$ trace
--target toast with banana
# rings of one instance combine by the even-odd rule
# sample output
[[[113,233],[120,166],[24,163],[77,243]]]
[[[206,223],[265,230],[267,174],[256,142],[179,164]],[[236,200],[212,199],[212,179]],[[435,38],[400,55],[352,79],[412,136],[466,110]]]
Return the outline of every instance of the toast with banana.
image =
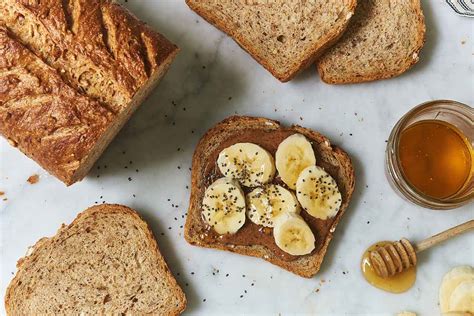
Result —
[[[240,116],[234,116],[224,120],[211,129],[202,137],[193,154],[190,203],[185,226],[185,239],[192,245],[219,249],[261,258],[298,275],[309,278],[318,272],[337,225],[347,208],[354,189],[355,179],[353,167],[349,156],[340,148],[332,145],[326,137],[317,132],[295,125],[286,128],[278,122],[264,118]]]

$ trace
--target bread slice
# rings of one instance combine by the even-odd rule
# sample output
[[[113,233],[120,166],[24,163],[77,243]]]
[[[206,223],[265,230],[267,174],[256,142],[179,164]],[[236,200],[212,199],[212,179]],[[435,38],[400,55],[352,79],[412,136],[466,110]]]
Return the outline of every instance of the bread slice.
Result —
[[[254,58],[277,78],[284,82],[291,80],[298,72],[313,63],[318,56],[338,39],[345,29],[356,6],[356,0],[323,0],[301,1],[271,0],[244,0],[240,1],[230,0],[185,0],[189,7],[209,22],[232,37],[242,47],[251,54]]]
[[[68,226],[63,225],[54,237],[40,239],[29,254],[17,262],[18,271],[8,287],[5,298],[5,307],[8,315],[146,315],[179,315],[186,307],[186,297],[169,270],[158,248],[157,244],[149,227],[133,209],[119,205],[105,204],[89,208],[83,212]]]
[[[26,63],[21,63],[20,56],[13,60],[7,61],[0,55],[0,75],[6,82],[0,100],[1,119],[9,124],[1,133],[46,169],[68,185],[82,179],[121,128],[166,72],[179,49],[164,37],[139,20],[124,8],[110,0],[74,0],[20,1],[0,0],[0,23],[7,31],[10,40],[17,42],[16,49],[39,65],[31,75],[19,75],[31,71]],[[79,127],[84,127],[83,116],[89,116],[79,107],[74,107],[76,100],[81,103],[84,98],[75,96],[73,91],[90,99],[89,103],[97,103],[113,116],[105,130],[91,130],[97,134],[95,140],[83,146]],[[73,145],[70,138],[62,139],[62,135],[73,135],[78,148],[74,154],[61,148]],[[51,151],[50,140],[56,138],[55,152],[44,158],[42,153]],[[39,79],[54,77],[55,89]],[[45,129],[45,135],[33,131],[33,125],[39,125]],[[70,99],[61,101],[64,94],[62,87],[66,86]],[[62,102],[63,111],[57,111],[55,102]],[[28,84],[34,84],[34,91],[28,91]],[[2,54],[9,53],[2,49]]]
[[[346,32],[337,44],[328,50],[317,62],[317,67],[323,81],[332,84],[356,83],[383,79],[397,76],[405,72],[419,60],[419,55],[425,41],[425,25],[420,0],[364,0],[359,2],[358,6]]]
[[[223,121],[212,128],[203,136],[195,150],[192,163],[191,190],[190,203],[185,228],[185,239],[191,244],[203,247],[219,249],[261,258],[296,274],[308,278],[313,276],[318,272],[334,232],[339,221],[344,214],[351,198],[354,188],[355,175],[350,158],[343,150],[336,146],[331,145],[328,139],[319,133],[296,125],[289,127],[282,126],[279,122],[263,118],[240,116],[233,116]],[[221,150],[237,142],[252,142],[261,146],[274,155],[279,143],[290,134],[299,133],[304,135],[312,142],[318,165],[322,166],[336,180],[342,196],[342,204],[339,212],[334,218],[327,221],[318,220],[317,228],[311,227],[316,237],[316,249],[311,254],[298,257],[294,260],[288,261],[277,255],[268,247],[263,244],[233,244],[230,237],[226,243],[211,241],[204,238],[208,229],[201,216],[201,206],[204,193],[209,181],[208,171],[217,169],[215,158]],[[223,177],[218,173],[216,177]]]

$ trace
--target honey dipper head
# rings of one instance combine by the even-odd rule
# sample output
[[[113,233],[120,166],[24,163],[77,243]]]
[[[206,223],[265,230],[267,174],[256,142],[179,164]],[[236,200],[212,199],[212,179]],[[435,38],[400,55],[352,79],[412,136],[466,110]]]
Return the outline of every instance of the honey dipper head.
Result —
[[[407,239],[404,238],[399,241],[387,244],[379,247],[369,253],[370,262],[377,275],[383,278],[387,278],[403,271],[404,270],[416,265],[417,261],[416,253],[412,245]]]

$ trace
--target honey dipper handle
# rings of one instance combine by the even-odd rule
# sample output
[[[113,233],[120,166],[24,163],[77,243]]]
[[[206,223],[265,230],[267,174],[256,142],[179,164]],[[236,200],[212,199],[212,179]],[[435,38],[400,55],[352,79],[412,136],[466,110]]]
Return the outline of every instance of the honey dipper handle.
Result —
[[[474,229],[474,220],[471,220],[459,225],[437,234],[424,240],[420,242],[415,245],[415,251],[420,252],[440,243],[446,240],[463,233],[469,230]]]

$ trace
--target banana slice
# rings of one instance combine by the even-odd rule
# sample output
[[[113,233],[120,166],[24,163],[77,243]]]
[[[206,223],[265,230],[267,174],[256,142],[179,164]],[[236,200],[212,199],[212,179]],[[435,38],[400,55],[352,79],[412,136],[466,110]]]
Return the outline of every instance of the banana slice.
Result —
[[[250,220],[256,224],[268,227],[274,227],[275,222],[287,213],[299,213],[299,204],[294,194],[280,185],[275,185],[271,184],[260,188],[256,188],[246,196],[247,208],[247,215]]]
[[[296,189],[297,198],[304,210],[314,217],[324,220],[335,216],[340,208],[342,200],[341,194],[334,179],[323,169],[318,166],[310,166],[303,170],[297,180]]]
[[[261,147],[252,143],[237,143],[221,151],[218,157],[217,162],[220,172],[226,177],[238,180],[243,185],[249,187],[254,187],[262,185],[272,180],[275,174],[275,167],[274,160],[271,154]]]
[[[244,194],[238,183],[232,179],[222,178],[214,182],[206,189],[202,204],[202,215],[205,221],[219,234],[232,234],[237,232],[245,223],[245,199]]]
[[[454,290],[451,295],[449,301],[449,312],[465,312],[474,313],[474,280],[467,280],[469,281],[464,281],[459,284]]]
[[[470,266],[459,266],[454,268],[446,274],[443,278],[439,291],[439,299],[441,311],[442,313],[446,313],[452,311],[458,311],[450,309],[449,302],[451,296],[453,292],[459,284],[465,281],[474,281],[474,268]]]
[[[276,168],[282,180],[289,188],[294,190],[296,187],[296,182],[298,177],[302,170],[309,166],[316,165],[316,159],[311,143],[306,138],[306,137],[300,134],[293,134],[281,142],[278,147],[275,157],[276,163]]]
[[[315,247],[315,237],[307,223],[296,213],[285,213],[284,218],[280,218],[275,224],[273,231],[274,239],[278,247],[287,253],[297,256],[311,253]]]

